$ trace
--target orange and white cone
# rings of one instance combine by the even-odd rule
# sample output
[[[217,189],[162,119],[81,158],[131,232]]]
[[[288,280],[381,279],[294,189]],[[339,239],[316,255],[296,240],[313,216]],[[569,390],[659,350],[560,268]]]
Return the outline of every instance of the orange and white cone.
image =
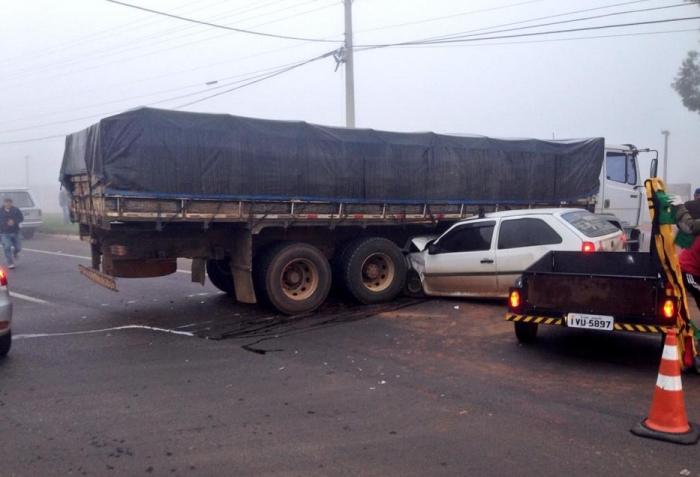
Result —
[[[657,380],[650,410],[647,418],[643,420],[630,431],[635,435],[682,444],[696,444],[700,438],[698,427],[688,422],[682,388],[680,360],[677,344],[676,330],[671,328],[667,332]]]

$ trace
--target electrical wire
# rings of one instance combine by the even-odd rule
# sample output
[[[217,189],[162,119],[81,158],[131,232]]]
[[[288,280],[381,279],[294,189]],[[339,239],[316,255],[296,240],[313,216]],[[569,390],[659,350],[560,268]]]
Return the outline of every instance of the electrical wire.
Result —
[[[207,93],[214,89],[228,88],[225,90],[196,99],[187,103],[176,106],[172,109],[179,109],[253,85],[272,78],[314,62],[335,55],[336,49],[311,58],[297,62],[291,63],[274,68],[274,71],[269,71],[273,68],[267,68],[268,72],[251,75],[243,79],[203,90],[176,96],[149,103],[148,106],[152,106],[161,104]],[[113,111],[105,112],[40,124],[10,130],[0,131],[2,134],[6,133],[74,122],[117,114],[123,111],[124,109]],[[41,141],[65,136],[65,134],[60,135],[52,135],[18,140],[0,141],[0,145],[5,145]],[[124,108],[127,110],[133,108]]]
[[[327,40],[320,38],[309,38],[275,34],[255,31],[238,28],[189,18],[169,13],[119,1],[120,0],[105,0],[105,1],[116,4],[144,11],[151,13],[165,16],[183,21],[194,23],[211,27],[218,28],[240,33],[244,33],[253,35],[283,39],[302,41],[339,43],[337,40]]]
[[[448,19],[452,19],[457,17],[489,12],[536,3],[546,0],[529,0],[516,3],[509,4],[501,6],[479,9],[455,13],[448,15],[413,21],[380,26],[371,28],[356,30],[352,33],[358,34],[377,31],[397,28],[406,26],[410,26]],[[637,0],[637,2],[642,1],[650,1],[648,0]]]
[[[518,27],[499,30],[495,30],[491,27],[488,32],[476,33],[470,31],[462,32],[434,38],[437,39],[464,38],[475,36],[495,34],[534,28],[584,21],[592,20],[610,17],[635,13],[644,13],[652,11],[667,9],[671,8],[686,7],[692,4],[684,2],[681,3],[663,6],[632,10],[613,12],[585,17],[563,20],[558,21]]]
[[[257,79],[236,87],[229,89],[183,104],[176,106],[175,109],[179,109],[193,105],[221,95],[226,94],[231,92],[260,82],[280,75],[308,64],[334,55],[337,52],[334,50],[297,64],[286,68],[280,71],[268,75],[260,79]]]
[[[126,57],[95,64],[91,66],[77,70],[73,69],[66,71],[60,71],[41,79],[48,79],[60,77],[69,74],[75,74],[84,72],[94,70],[103,66],[112,65],[120,62],[129,61],[149,56],[156,54],[174,50],[187,46],[208,41],[227,36],[227,33],[204,38],[150,51],[137,55],[133,55]],[[335,2],[315,9],[297,13],[281,18],[255,25],[255,27],[277,22],[333,6]],[[128,52],[128,51],[142,49],[141,44],[106,52],[100,51],[95,52],[101,57],[105,57]],[[26,74],[19,73],[14,76],[6,76],[0,79],[5,81],[26,82]],[[58,62],[59,66],[69,67],[82,62],[85,58],[78,58],[70,62],[62,64]],[[271,13],[276,13],[286,9],[301,6],[312,2],[307,1],[277,10]],[[39,74],[44,70],[49,69],[54,72],[55,68],[50,68],[51,65],[45,65],[44,69],[34,72],[33,74]],[[158,43],[170,42],[173,39],[164,39],[157,42]],[[184,36],[190,36],[203,33],[204,32],[194,32]],[[323,39],[331,43],[333,37],[328,37]],[[298,44],[290,47],[280,48],[279,51],[288,48],[292,48],[300,45]],[[257,55],[250,55],[243,58],[249,58]],[[312,42],[299,43],[302,44],[308,44]]]
[[[616,28],[625,28],[635,26],[658,24],[695,20],[700,19],[700,15],[699,16],[684,17],[645,21],[616,24],[592,26],[586,27],[545,31],[515,34],[473,38],[452,38],[436,40],[417,40],[387,44],[365,45],[359,45],[354,47],[359,51],[370,49],[393,47],[422,45],[469,42],[502,39],[536,36],[566,33],[607,29]]]
[[[96,49],[73,57],[70,61],[60,60],[38,65],[32,65],[12,71],[12,75],[5,75],[2,79],[6,81],[16,79],[26,80],[26,74],[33,75],[49,70],[54,71],[58,68],[67,68],[95,59],[100,59],[122,54],[130,51],[143,49],[143,45],[137,44],[135,45],[125,45],[115,48],[111,48],[107,51],[103,48]],[[180,26],[168,29],[137,38],[135,41],[139,43],[157,37],[157,42],[150,42],[149,47],[157,44],[170,42],[175,39],[183,38],[206,33],[210,30],[189,32],[178,36],[171,36],[185,30],[195,29],[199,25],[190,25],[184,27]],[[276,0],[263,4],[259,4],[254,7],[244,8],[239,7],[222,16],[220,14],[206,19],[223,18],[239,15],[270,6],[278,4],[280,0]],[[307,1],[289,6],[263,14],[263,15],[274,14],[292,8],[296,8],[319,0],[307,0]],[[263,16],[258,14],[253,16],[238,19],[239,23]],[[163,50],[156,50],[141,56],[153,54]],[[223,34],[216,37],[227,36]],[[74,69],[69,73],[75,73]],[[165,48],[166,51],[172,48]]]

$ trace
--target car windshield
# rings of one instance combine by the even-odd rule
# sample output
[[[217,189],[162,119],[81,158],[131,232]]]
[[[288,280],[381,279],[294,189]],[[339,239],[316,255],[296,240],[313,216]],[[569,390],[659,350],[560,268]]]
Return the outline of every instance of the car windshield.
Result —
[[[592,238],[611,234],[620,230],[617,227],[608,221],[585,210],[563,213],[561,217],[586,236]]]
[[[25,191],[2,191],[0,194],[1,199],[9,198],[13,201],[13,205],[20,208],[29,207],[33,207],[34,203],[29,193]]]

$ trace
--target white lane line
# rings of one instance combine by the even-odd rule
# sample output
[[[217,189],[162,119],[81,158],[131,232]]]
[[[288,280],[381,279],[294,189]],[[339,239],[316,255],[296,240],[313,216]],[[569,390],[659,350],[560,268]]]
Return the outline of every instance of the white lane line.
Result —
[[[62,256],[71,258],[75,258],[83,260],[91,260],[91,257],[72,254],[61,252],[48,251],[28,248],[24,247],[23,250],[24,251],[57,256]],[[177,269],[176,272],[181,273],[190,273],[190,270],[181,269]]]
[[[26,251],[50,255],[61,256],[80,259],[85,260],[91,260],[91,257],[71,254],[69,254],[62,252],[57,252],[41,250],[28,248],[24,247],[22,251]]]
[[[127,325],[123,326],[102,329],[81,331],[72,332],[56,333],[21,334],[15,335],[13,336],[13,340],[29,339],[47,337],[69,336],[100,333],[114,331],[133,329],[142,329],[179,335],[193,337],[193,333],[184,331],[180,331],[156,327],[152,327],[144,325]]]
[[[15,292],[10,292],[11,297],[39,304],[50,305],[51,303],[47,301],[37,298],[22,294]]]

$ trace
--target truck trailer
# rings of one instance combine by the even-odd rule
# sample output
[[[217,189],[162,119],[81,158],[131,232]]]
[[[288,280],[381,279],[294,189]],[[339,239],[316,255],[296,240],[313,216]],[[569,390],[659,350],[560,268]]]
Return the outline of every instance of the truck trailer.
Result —
[[[637,149],[632,146],[607,147],[603,138],[572,140],[496,139],[482,136],[454,136],[431,133],[403,133],[321,126],[300,122],[266,120],[233,116],[140,108],[102,119],[86,129],[67,136],[60,180],[71,195],[71,219],[80,224],[80,238],[91,243],[92,265],[80,271],[97,283],[117,290],[115,277],[136,278],[163,276],[175,272],[177,257],[192,258],[192,280],[203,284],[207,275],[213,285],[244,303],[264,301],[286,315],[312,312],[324,302],[334,281],[360,303],[370,304],[393,300],[404,288],[407,266],[402,247],[414,236],[440,232],[465,217],[501,210],[546,207],[581,207],[600,214],[633,232],[638,224],[641,202]]]

